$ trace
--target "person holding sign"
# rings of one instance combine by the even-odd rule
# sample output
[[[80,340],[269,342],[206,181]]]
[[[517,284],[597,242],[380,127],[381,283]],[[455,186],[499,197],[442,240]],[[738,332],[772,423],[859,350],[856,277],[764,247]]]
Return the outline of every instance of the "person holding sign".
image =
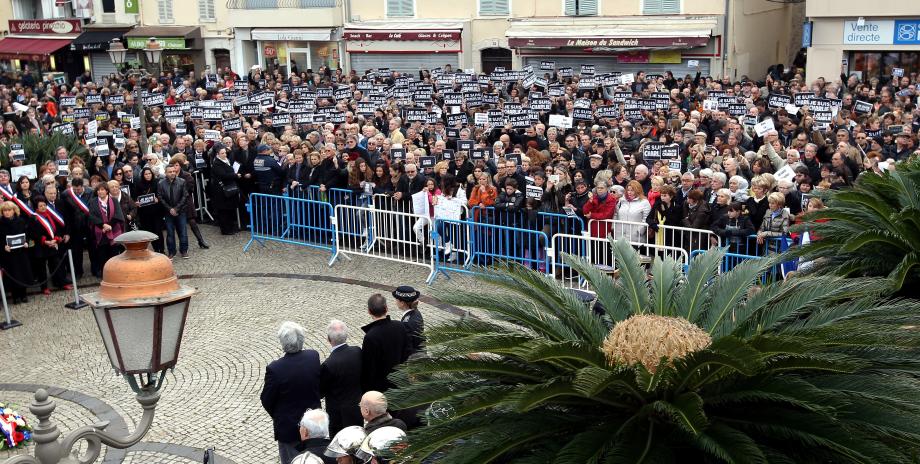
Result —
[[[90,236],[92,243],[91,253],[95,254],[95,260],[91,260],[94,274],[101,274],[106,262],[111,258],[118,254],[118,245],[113,241],[124,232],[125,223],[125,217],[119,203],[109,194],[108,185],[103,182],[95,187],[96,198],[89,202]]]
[[[164,253],[163,228],[163,217],[164,213],[157,197],[157,190],[158,180],[152,170],[146,167],[142,171],[134,191],[135,195],[134,198],[137,205],[138,224],[139,230],[143,230],[154,234],[158,237],[152,244],[154,252],[159,253]],[[225,158],[227,149],[223,149]],[[236,206],[231,204],[231,211]]]
[[[0,268],[3,276],[5,288],[10,291],[13,305],[29,301],[26,295],[27,286],[33,282],[33,278],[30,260],[28,254],[29,243],[27,239],[28,227],[26,221],[21,217],[18,206],[10,201],[4,201],[0,206],[0,243],[4,246],[0,254]]]

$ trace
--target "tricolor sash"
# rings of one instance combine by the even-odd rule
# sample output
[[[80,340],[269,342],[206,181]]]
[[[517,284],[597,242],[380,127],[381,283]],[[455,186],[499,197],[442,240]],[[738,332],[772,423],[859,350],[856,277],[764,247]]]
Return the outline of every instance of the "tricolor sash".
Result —
[[[6,201],[11,201],[17,205],[21,211],[23,213],[28,217],[34,216],[35,212],[25,202],[21,201],[18,197],[14,195],[11,188],[9,187],[0,186],[0,196],[1,194]]]
[[[37,220],[42,227],[47,231],[52,240],[54,239],[55,235],[54,227],[52,225],[48,220],[39,214],[35,214],[33,217]]]
[[[62,215],[58,212],[56,210],[49,202],[47,205],[47,209],[56,223],[62,227],[66,224],[65,223]]]
[[[66,190],[66,192],[74,202],[77,207],[85,214],[89,214],[89,209],[85,202],[70,188]]]

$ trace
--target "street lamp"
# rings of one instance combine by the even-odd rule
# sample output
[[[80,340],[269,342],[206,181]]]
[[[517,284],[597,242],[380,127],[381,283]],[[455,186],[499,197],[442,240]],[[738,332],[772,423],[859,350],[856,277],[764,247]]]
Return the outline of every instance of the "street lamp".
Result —
[[[162,55],[163,51],[155,37],[151,37],[148,41],[145,49],[144,50],[148,62],[154,64],[158,66],[161,60]]]
[[[59,440],[61,433],[49,419],[56,406],[44,389],[36,390],[30,410],[40,421],[34,429],[35,455],[22,455],[11,458],[4,464],[45,464],[95,462],[101,451],[102,444],[119,449],[129,448],[137,443],[145,436],[152,424],[162,382],[167,370],[173,368],[177,361],[191,297],[197,293],[196,289],[179,284],[171,262],[165,255],[154,253],[148,249],[148,243],[158,238],[154,234],[144,231],[133,231],[121,235],[114,240],[125,247],[126,251],[106,263],[99,292],[86,294],[82,297],[91,307],[110,361],[115,370],[126,378],[143,410],[143,416],[132,434],[126,437],[118,437],[105,432],[108,422],[81,427]],[[86,441],[87,449],[78,460],[70,454],[82,439]]]

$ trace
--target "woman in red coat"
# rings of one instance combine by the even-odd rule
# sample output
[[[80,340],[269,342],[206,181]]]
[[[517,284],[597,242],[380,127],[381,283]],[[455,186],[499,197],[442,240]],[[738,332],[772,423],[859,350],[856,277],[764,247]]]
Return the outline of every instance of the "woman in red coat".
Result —
[[[589,219],[591,236],[593,237],[606,238],[610,229],[609,223],[599,222],[590,222],[593,220],[599,221],[613,219],[616,211],[619,198],[615,193],[609,192],[606,182],[598,182],[593,192],[589,193],[589,199],[583,208],[584,218]]]

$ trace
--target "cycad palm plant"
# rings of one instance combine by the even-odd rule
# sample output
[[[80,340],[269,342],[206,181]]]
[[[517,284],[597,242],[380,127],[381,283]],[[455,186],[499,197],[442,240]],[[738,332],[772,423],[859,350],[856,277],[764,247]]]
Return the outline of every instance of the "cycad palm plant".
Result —
[[[798,249],[794,249],[788,254],[814,263],[813,272],[850,276],[872,276],[887,277],[894,290],[913,296],[920,295],[916,284],[920,283],[920,158],[898,164],[896,171],[879,175],[865,173],[852,188],[824,193],[828,207],[806,216],[806,224],[798,228],[820,238]]]
[[[489,318],[465,318],[428,329],[428,357],[411,361],[393,376],[401,388],[386,393],[395,408],[428,406],[427,425],[410,433],[409,445],[400,456],[411,463],[429,459],[440,463],[698,463],[882,463],[913,462],[920,442],[920,390],[917,359],[916,302],[884,300],[879,281],[831,277],[801,278],[760,288],[756,283],[772,263],[767,260],[750,260],[721,275],[718,270],[724,251],[711,251],[696,258],[685,276],[674,260],[654,260],[649,279],[634,250],[626,242],[613,243],[620,276],[616,282],[584,261],[567,258],[596,291],[607,315],[598,317],[570,291],[548,277],[516,265],[482,278],[504,291],[498,294],[475,291],[448,291],[440,295],[445,302],[486,311]]]

